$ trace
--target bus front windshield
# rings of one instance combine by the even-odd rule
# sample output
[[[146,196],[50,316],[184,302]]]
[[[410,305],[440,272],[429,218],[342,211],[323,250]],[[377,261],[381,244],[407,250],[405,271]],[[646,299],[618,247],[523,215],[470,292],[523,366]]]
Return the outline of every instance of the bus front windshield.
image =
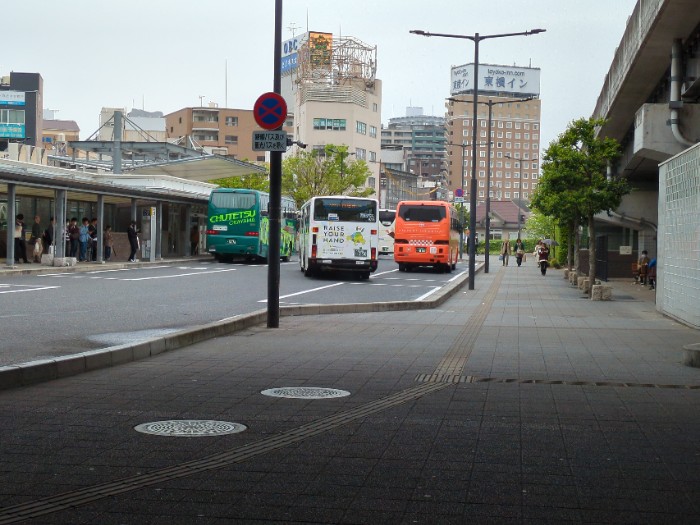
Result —
[[[446,217],[446,209],[442,206],[416,205],[405,205],[400,208],[399,215],[404,221],[415,222],[439,222]]]
[[[320,198],[315,201],[314,208],[314,220],[323,221],[362,222],[372,223],[376,221],[377,215],[377,205],[375,201],[371,200],[350,199],[328,198]]]

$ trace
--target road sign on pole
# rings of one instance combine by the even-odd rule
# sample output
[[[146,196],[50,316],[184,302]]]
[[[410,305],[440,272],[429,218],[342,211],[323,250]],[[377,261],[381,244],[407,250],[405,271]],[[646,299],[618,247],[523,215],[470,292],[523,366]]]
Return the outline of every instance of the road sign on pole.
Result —
[[[256,101],[254,105],[254,118],[258,125],[264,129],[269,130],[274,130],[281,127],[285,122],[287,115],[287,105],[285,100],[280,94],[273,92],[268,92],[260,96]]]

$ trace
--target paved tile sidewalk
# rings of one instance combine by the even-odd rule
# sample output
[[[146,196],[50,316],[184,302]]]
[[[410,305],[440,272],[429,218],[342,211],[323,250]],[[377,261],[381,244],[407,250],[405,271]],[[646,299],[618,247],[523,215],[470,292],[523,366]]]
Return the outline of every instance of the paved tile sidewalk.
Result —
[[[12,506],[65,493],[74,506],[25,520],[40,524],[213,523],[694,523],[700,520],[700,370],[681,365],[681,346],[699,341],[698,332],[656,313],[650,292],[623,281],[613,282],[615,301],[597,303],[584,298],[555,270],[542,277],[534,267],[492,267],[490,274],[478,273],[474,292],[464,288],[437,310],[283,317],[278,330],[257,327],[152,358],[34,386],[0,392],[0,523],[11,523]],[[172,419],[204,419],[237,422],[249,427],[245,432],[217,437],[180,438],[143,435],[132,430],[136,424]],[[349,397],[318,400],[283,399],[261,396],[261,390],[284,386],[316,386],[348,390]],[[105,494],[81,505],[78,496],[96,486],[126,478],[132,491]],[[48,500],[51,511],[59,508],[56,500]],[[437,376],[454,382],[434,383]]]

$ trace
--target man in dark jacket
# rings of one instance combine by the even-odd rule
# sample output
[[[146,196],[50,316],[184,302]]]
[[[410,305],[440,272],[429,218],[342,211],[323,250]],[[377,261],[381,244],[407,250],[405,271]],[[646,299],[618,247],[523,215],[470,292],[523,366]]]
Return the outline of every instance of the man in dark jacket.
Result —
[[[135,256],[138,250],[139,246],[138,236],[138,232],[136,228],[136,222],[131,220],[127,233],[131,251],[129,257],[128,262],[135,262]]]

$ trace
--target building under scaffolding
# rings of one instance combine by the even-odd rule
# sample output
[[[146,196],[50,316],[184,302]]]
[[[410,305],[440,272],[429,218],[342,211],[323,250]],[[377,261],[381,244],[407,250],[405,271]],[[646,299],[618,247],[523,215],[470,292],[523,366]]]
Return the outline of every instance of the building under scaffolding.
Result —
[[[295,83],[300,84],[359,85],[368,88],[373,86],[376,78],[377,58],[377,47],[366,44],[354,37],[335,37],[329,33],[309,32],[298,53]]]

